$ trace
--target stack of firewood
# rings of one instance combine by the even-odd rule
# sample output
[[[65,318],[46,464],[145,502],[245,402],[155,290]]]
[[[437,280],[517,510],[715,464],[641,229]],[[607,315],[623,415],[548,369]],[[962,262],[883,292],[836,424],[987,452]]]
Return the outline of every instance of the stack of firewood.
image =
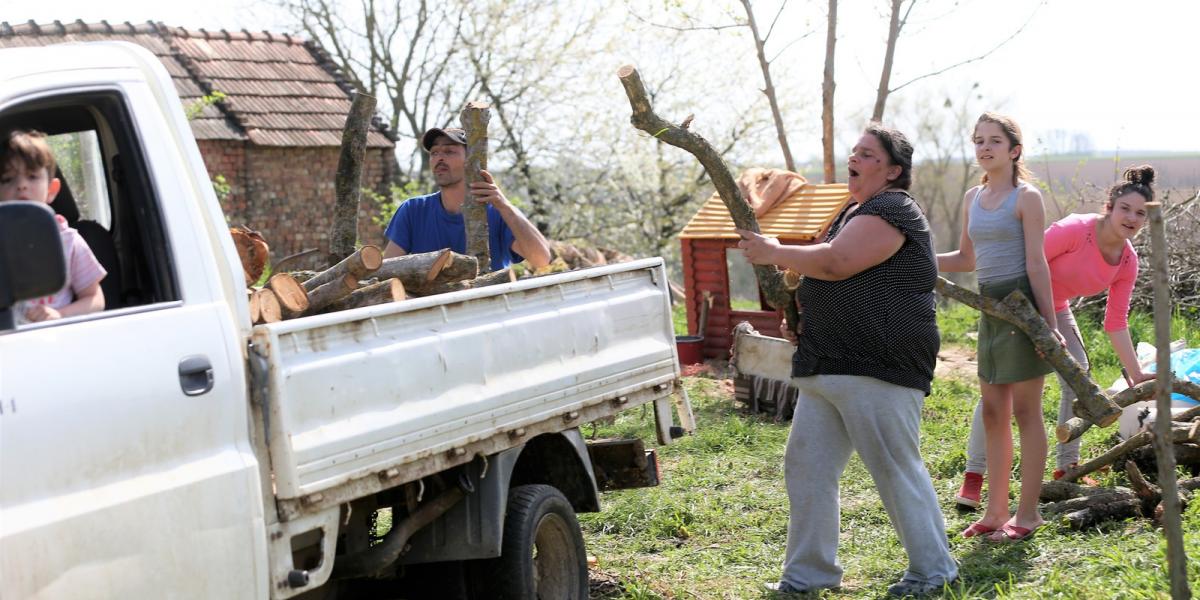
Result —
[[[515,275],[508,269],[480,275],[477,259],[447,249],[384,259],[379,247],[366,245],[332,267],[319,272],[307,271],[273,273],[262,287],[253,286],[254,266],[246,267],[247,291],[252,322],[258,324],[403,300],[410,297],[418,297],[515,281]]]
[[[1144,479],[1142,472],[1156,472],[1155,452],[1151,446],[1153,431],[1146,430],[1129,437],[1098,456],[1066,471],[1061,480],[1045,484],[1041,497],[1044,514],[1061,519],[1077,530],[1105,521],[1139,517],[1160,518],[1162,494],[1159,488]],[[1186,506],[1193,494],[1200,486],[1200,446],[1200,406],[1172,414],[1172,446],[1176,464],[1189,470],[1194,478],[1178,482],[1181,506]],[[1116,464],[1124,459],[1123,468],[1131,487],[1087,487],[1072,483],[1089,474]],[[1155,382],[1147,381],[1119,393],[1112,398],[1118,406],[1125,407],[1153,396]],[[1172,385],[1175,391],[1194,398],[1200,398],[1200,385],[1185,380],[1173,380]],[[1072,427],[1068,424],[1060,427],[1057,433],[1060,441],[1071,437]]]

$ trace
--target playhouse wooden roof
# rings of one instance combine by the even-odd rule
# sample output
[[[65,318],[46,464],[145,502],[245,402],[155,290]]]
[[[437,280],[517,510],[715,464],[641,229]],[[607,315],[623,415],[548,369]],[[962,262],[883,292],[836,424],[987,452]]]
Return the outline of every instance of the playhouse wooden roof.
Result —
[[[846,184],[805,184],[798,192],[780,202],[758,220],[762,234],[795,241],[810,241],[819,237],[825,230],[850,198]],[[700,209],[683,229],[679,237],[686,239],[738,239],[730,213],[718,196],[714,194]]]

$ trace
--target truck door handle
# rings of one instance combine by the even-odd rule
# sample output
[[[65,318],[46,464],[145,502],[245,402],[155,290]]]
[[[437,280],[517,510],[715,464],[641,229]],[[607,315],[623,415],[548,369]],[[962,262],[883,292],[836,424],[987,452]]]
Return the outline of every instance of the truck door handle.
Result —
[[[196,355],[183,358],[180,362],[178,369],[182,391],[186,396],[197,396],[206,393],[212,389],[214,384],[214,375],[210,361],[206,356]]]

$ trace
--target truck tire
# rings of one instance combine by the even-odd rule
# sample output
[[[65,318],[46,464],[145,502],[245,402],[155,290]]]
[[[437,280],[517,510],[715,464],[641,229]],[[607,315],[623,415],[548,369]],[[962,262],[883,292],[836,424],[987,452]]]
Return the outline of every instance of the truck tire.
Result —
[[[505,600],[588,600],[588,576],[586,550],[578,522],[571,504],[560,491],[549,485],[533,484],[520,486],[510,490],[505,518],[501,557],[490,562],[493,568],[495,597]]]

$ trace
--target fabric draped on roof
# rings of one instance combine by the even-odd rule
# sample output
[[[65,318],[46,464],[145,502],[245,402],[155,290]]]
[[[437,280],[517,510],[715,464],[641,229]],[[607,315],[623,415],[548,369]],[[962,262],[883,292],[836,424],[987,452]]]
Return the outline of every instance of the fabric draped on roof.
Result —
[[[149,22],[143,24],[75,23],[41,25],[31,22],[20,24],[0,23],[0,48],[73,42],[122,40],[138,44],[157,56],[170,75],[185,107],[193,106],[214,91],[225,95],[221,102],[205,105],[190,122],[196,139],[212,140],[246,140],[261,146],[340,146],[345,119],[351,107],[352,87],[318,46],[294,36],[268,33],[190,30]],[[393,147],[395,137],[377,118],[368,134],[368,147]]]
[[[760,229],[764,235],[802,242],[815,240],[820,236],[851,198],[846,184],[816,184],[806,183],[793,193],[775,204],[764,214],[758,217]],[[739,239],[730,212],[715,192],[702,206],[680,233],[680,237],[686,239]]]

